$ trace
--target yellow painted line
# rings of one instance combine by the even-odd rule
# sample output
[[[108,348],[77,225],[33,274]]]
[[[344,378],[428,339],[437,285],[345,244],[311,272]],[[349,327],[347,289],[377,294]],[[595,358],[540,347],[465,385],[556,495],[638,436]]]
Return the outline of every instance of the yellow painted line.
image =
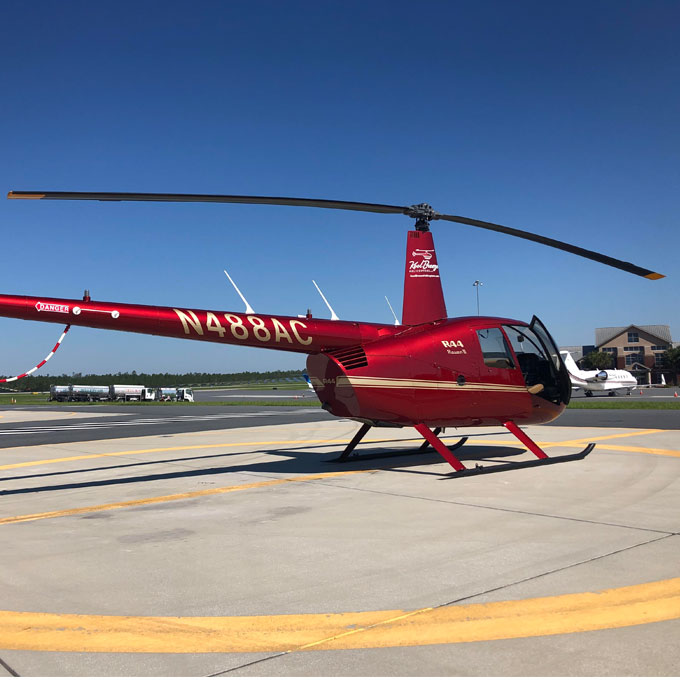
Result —
[[[607,435],[596,437],[581,438],[545,445],[559,445],[564,446],[577,445],[583,443],[587,443],[619,438],[625,438],[637,436],[641,436],[663,432],[665,431],[661,429],[648,429],[646,430],[634,431],[630,432]]]
[[[603,444],[598,444],[597,450],[611,450],[658,455],[673,457],[680,457],[680,451],[664,449],[642,447],[626,446],[622,446]],[[479,444],[481,445],[516,446],[526,451],[527,449],[515,440],[475,439],[472,443],[466,445],[466,450],[470,450],[471,445]],[[542,448],[557,447],[573,447],[574,443],[550,442],[537,442]],[[493,459],[493,452],[489,452],[488,457]]]
[[[243,446],[262,446],[335,443],[344,444],[348,443],[351,439],[315,439],[311,440],[294,440],[224,443],[217,444],[180,446],[131,450],[97,454],[86,454],[74,456],[0,465],[0,470],[5,470],[74,461],[131,455],[138,455],[161,452],[222,448],[231,448]],[[628,437],[663,432],[665,430],[644,430],[628,433],[611,435],[586,439],[580,439],[561,442],[540,442],[540,446],[566,446],[577,445],[584,442],[599,441],[613,438]],[[475,440],[475,442],[487,444],[519,444],[517,440],[508,441],[490,440]],[[363,443],[388,443],[393,440],[379,439],[364,439]],[[459,438],[457,436],[446,436],[441,439]]]
[[[680,451],[656,448],[636,447],[627,446],[629,447],[613,445],[604,445],[597,447],[602,449],[640,453],[673,457],[677,457],[680,458]]]
[[[151,453],[190,450],[224,448],[231,448],[245,446],[262,446],[285,445],[331,443],[348,443],[350,439],[319,439],[317,440],[294,440],[226,443],[203,445],[195,445],[155,448],[122,451],[98,454],[86,454],[74,456],[0,465],[0,470],[5,470],[42,465],[83,460],[132,455],[138,455]],[[367,442],[371,441],[375,442],[384,440],[363,440]]]
[[[239,491],[267,487],[296,482],[306,482],[315,480],[367,472],[370,470],[344,470],[346,471],[333,472],[264,481],[246,484],[162,496],[101,505],[66,509],[62,510],[11,517],[0,518],[0,525],[17,523],[61,517],[70,515],[88,513],[175,501],[205,496],[229,493]]]
[[[574,633],[641,625],[680,618],[680,577],[591,593],[587,592],[523,600],[424,608],[410,611],[398,610],[293,615],[202,617],[112,616],[0,611],[0,638],[4,649],[42,651],[124,653],[233,653],[376,648],[472,642]]]
[[[570,447],[592,442],[602,442],[610,439],[640,436],[662,432],[666,432],[666,430],[653,429],[640,431],[579,439],[570,440],[558,442],[553,441],[547,442],[536,442],[541,448],[557,447]],[[674,457],[680,457],[680,451],[666,449],[643,447],[611,445],[612,444],[598,444],[598,449],[616,450],[667,456]],[[469,444],[498,445],[514,445],[524,448],[517,440],[483,439],[475,439]],[[446,437],[445,439],[455,438],[453,437]],[[493,457],[492,452],[488,456]]]
[[[10,517],[0,518],[0,525],[24,522],[131,507],[161,503],[277,485],[285,483],[309,481],[326,478],[366,472],[370,470],[348,470],[258,482],[247,484],[142,499],[130,501],[75,508]],[[142,449],[101,454],[93,454],[11,464],[0,466],[0,470],[55,463],[97,458],[172,451],[222,448],[245,446],[316,444],[321,443],[345,443],[350,440],[326,439],[317,440],[296,440],[228,443]],[[630,433],[610,435],[588,439],[559,442],[539,442],[540,446],[546,447],[557,446],[571,446],[585,441],[602,440],[661,432],[664,430],[647,430]],[[680,457],[680,452],[671,450],[637,447],[628,447],[604,444],[601,448],[669,456]],[[517,440],[478,439],[475,444],[508,445],[517,445]],[[363,440],[367,443],[386,443],[392,440]]]
[[[618,438],[627,438],[637,436],[641,436],[663,432],[667,432],[667,430],[657,429],[651,429],[649,430],[643,430],[624,433],[620,433],[595,437],[591,437],[560,441],[558,442],[553,441],[547,442],[536,442],[541,446],[570,446],[593,442],[602,441]],[[475,438],[470,440],[470,443],[480,441],[486,443],[491,443],[496,442],[505,444],[509,442],[496,439],[479,439]],[[459,435],[447,435],[441,439],[459,438]],[[517,439],[513,439],[512,442],[521,446],[521,444]]]

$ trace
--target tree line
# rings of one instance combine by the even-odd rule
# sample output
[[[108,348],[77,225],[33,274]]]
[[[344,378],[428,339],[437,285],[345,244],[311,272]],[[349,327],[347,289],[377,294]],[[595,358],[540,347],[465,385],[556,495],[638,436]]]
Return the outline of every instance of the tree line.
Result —
[[[29,376],[13,382],[0,384],[0,389],[4,388],[26,392],[48,392],[51,385],[67,385],[72,384],[89,385],[138,384],[150,387],[189,387],[249,383],[259,383],[289,379],[302,380],[303,369],[298,370],[286,370],[255,372],[223,373],[206,373],[196,372],[180,374],[166,373],[137,373],[136,371],[101,374],[85,374],[77,373],[57,375]]]

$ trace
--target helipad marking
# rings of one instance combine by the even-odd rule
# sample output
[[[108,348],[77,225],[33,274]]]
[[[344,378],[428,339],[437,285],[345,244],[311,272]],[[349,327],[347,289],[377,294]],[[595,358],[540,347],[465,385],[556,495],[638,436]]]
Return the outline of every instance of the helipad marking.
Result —
[[[368,472],[370,470],[345,470],[332,472],[288,478],[276,479],[239,485],[169,495],[93,506],[67,509],[12,517],[0,518],[0,525],[17,523],[54,518],[77,514],[90,513],[123,508],[182,500],[204,496],[222,494],[238,491],[265,487],[296,482],[305,482],[328,478]]]
[[[142,449],[113,452],[98,454],[86,454],[82,455],[9,464],[0,466],[0,470],[4,470],[73,461],[130,455],[174,451],[221,448],[230,448],[242,446],[260,446],[328,443],[348,443],[350,439],[319,439],[317,440],[298,440],[247,442],[226,443],[202,445],[195,445]],[[369,441],[383,441],[381,440],[365,440]]]
[[[62,652],[147,653],[235,653],[376,648],[472,642],[574,633],[641,625],[680,618],[680,577],[591,593],[587,592],[514,601],[430,607],[409,611],[398,610],[291,615],[215,617],[171,617],[87,615],[0,611],[0,637],[3,649]]]
[[[616,445],[606,444],[598,444],[596,450],[609,450],[630,452],[673,457],[680,457],[680,451],[675,450],[654,448]],[[513,440],[508,440],[476,439],[473,444],[480,444],[518,446],[517,441]],[[572,447],[576,444],[572,442],[537,442],[542,448],[557,447]],[[494,454],[490,453],[488,457],[492,458]],[[594,441],[598,438],[592,438],[591,441]]]
[[[570,446],[575,445],[579,445],[583,443],[588,443],[592,441],[603,441],[611,439],[632,437],[635,436],[641,436],[663,432],[665,431],[661,429],[649,429],[645,430],[638,430],[630,432],[599,436],[597,437],[588,437],[551,443],[551,445]]]
[[[603,445],[599,448],[610,450],[621,451],[627,451],[631,452],[674,457],[680,457],[680,451],[664,449],[640,447],[628,447],[613,445]]]
[[[668,430],[656,429],[645,430],[594,437],[583,438],[563,441],[543,441],[537,442],[542,448],[555,447],[569,447],[578,446],[584,443],[595,442],[601,442],[612,439],[646,435],[664,432]],[[597,449],[602,449],[633,452],[674,457],[680,457],[680,451],[674,450],[656,448],[614,445],[598,443]],[[483,439],[474,439],[473,444],[504,445],[518,446],[517,440]]]
[[[349,470],[273,480],[205,490],[100,505],[66,509],[41,513],[0,518],[0,525],[18,523],[130,507],[168,502],[209,495],[221,494],[294,482],[301,482],[352,474],[366,473],[370,470]],[[345,443],[349,440],[294,440],[259,442],[247,442],[155,448],[87,455],[12,464],[0,466],[0,470],[28,466],[95,458],[168,451],[269,445],[332,443]],[[648,449],[641,447],[627,447],[612,445],[605,445],[601,448],[680,457],[680,452],[661,449]],[[601,440],[662,432],[664,430],[648,430],[629,433],[596,437],[589,440]],[[570,446],[582,443],[584,439],[561,442],[538,442],[542,446]],[[493,440],[474,440],[479,444],[516,444],[516,441]],[[388,442],[392,440],[364,440],[368,442]]]
[[[251,446],[286,445],[330,443],[347,444],[350,439],[315,439],[313,440],[293,440],[275,441],[245,442],[181,446],[131,450],[96,454],[86,454],[74,456],[0,465],[0,470],[5,470],[64,462],[130,455],[172,451]],[[665,430],[654,429],[622,433],[598,437],[572,440],[560,442],[538,442],[542,446],[571,446],[592,441],[602,441],[608,439],[629,437],[664,432]],[[511,441],[491,439],[475,439],[475,443],[492,444],[509,444],[518,445],[516,440]],[[363,443],[388,443],[393,440],[379,439],[364,439]],[[452,437],[441,437],[446,440]]]

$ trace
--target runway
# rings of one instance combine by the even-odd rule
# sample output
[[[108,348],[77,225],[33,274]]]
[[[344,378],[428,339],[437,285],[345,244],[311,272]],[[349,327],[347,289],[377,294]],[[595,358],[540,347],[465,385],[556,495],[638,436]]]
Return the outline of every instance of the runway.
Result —
[[[357,424],[314,410],[175,406],[118,408],[114,406],[59,409],[61,420],[46,408],[0,412],[18,418],[1,428],[16,431],[0,437],[0,529],[5,549],[0,567],[0,675],[95,676],[223,676],[510,675],[572,676],[675,675],[679,666],[680,601],[679,546],[680,434],[676,428],[553,425],[527,428],[550,455],[579,451],[591,440],[598,446],[584,461],[466,478],[450,478],[450,467],[433,453],[337,465],[330,463],[356,431]],[[501,428],[483,428],[449,435],[449,443],[466,433],[471,439],[459,453],[467,466],[527,458],[522,446]],[[360,452],[411,451],[421,443],[411,430],[379,429],[370,432]],[[30,437],[45,437],[46,443],[29,445]]]
[[[22,411],[0,408],[0,448],[132,437],[144,435],[168,436],[175,433],[241,427],[254,427],[267,424],[279,424],[333,419],[330,415],[318,407],[240,407],[218,406],[209,407],[189,404],[159,405],[150,406],[131,403],[124,405],[68,405],[68,417],[63,413],[64,408],[59,406],[25,407],[23,412],[31,415],[21,419],[16,418]]]

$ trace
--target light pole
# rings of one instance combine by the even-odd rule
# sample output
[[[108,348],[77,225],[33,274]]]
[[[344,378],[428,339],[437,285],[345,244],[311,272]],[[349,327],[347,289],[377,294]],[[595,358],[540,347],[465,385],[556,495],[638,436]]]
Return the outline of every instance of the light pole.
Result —
[[[483,285],[482,281],[477,280],[472,284],[476,289],[477,311],[477,315],[479,316],[480,315],[479,302],[479,287]]]

